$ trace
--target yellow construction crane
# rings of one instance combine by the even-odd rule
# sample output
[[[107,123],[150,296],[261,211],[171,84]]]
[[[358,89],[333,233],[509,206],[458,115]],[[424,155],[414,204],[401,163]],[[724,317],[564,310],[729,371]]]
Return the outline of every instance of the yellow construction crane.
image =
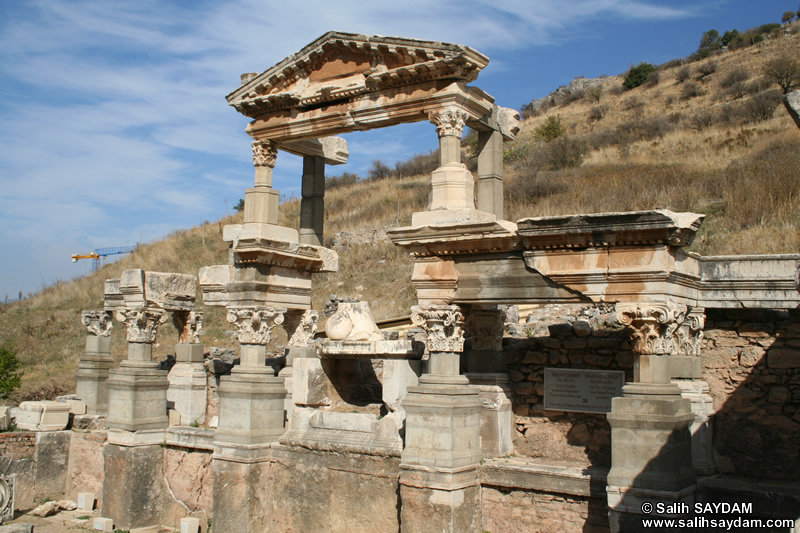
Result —
[[[99,267],[101,258],[104,259],[106,256],[126,253],[130,253],[136,249],[136,245],[131,246],[117,247],[96,249],[87,254],[72,254],[71,258],[73,263],[77,262],[80,259],[93,259],[92,268],[93,272],[97,271]]]

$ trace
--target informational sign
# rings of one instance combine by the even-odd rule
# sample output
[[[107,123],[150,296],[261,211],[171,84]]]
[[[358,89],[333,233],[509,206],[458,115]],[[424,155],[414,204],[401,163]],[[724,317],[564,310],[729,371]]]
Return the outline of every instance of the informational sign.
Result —
[[[545,368],[545,383],[544,408],[547,410],[594,413],[608,413],[611,409],[611,398],[621,395],[621,389],[624,383],[624,371],[613,371],[578,369],[567,369]]]

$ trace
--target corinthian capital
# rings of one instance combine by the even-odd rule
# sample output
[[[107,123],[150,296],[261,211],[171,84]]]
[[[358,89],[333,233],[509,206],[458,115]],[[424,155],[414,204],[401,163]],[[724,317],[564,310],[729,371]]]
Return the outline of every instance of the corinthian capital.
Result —
[[[111,313],[106,311],[92,310],[83,310],[81,318],[82,324],[86,327],[90,334],[100,337],[109,337],[113,324]]]
[[[199,344],[199,337],[202,331],[203,321],[203,313],[192,311],[177,311],[172,314],[173,323],[179,333],[179,343]]]
[[[269,140],[252,141],[253,161],[254,166],[267,166],[274,169],[278,151],[277,146],[277,142]]]
[[[414,325],[423,329],[427,335],[426,344],[429,352],[462,352],[464,344],[464,334],[463,327],[464,319],[460,308],[455,305],[434,305],[430,306],[412,306],[411,320]]]
[[[318,327],[317,324],[319,317],[318,311],[313,310],[307,310],[302,316],[294,332],[288,342],[289,346],[305,347],[313,345],[313,339]]]
[[[468,116],[466,112],[456,107],[450,107],[428,113],[429,119],[433,124],[437,126],[437,132],[439,137],[448,136],[454,136],[461,137],[466,120]]]
[[[128,342],[145,343],[154,343],[158,328],[162,324],[166,322],[167,318],[167,313],[165,310],[156,308],[144,308],[136,310],[127,309],[116,312],[116,319],[121,322],[125,323],[127,327],[127,333],[126,338]]]
[[[632,330],[631,337],[634,343],[633,350],[639,354],[650,355],[699,355],[700,345],[705,318],[702,308],[690,309],[683,305],[667,302],[665,303],[633,303],[617,304],[616,309],[617,320]]]
[[[240,308],[228,308],[227,320],[232,323],[236,324],[238,331],[238,339],[241,344],[257,344],[266,345],[270,341],[271,333],[275,326],[283,323],[285,309],[278,310],[271,307],[242,307]]]
[[[465,322],[466,335],[471,338],[473,350],[486,351],[502,351],[502,342],[505,324],[505,313],[498,309],[474,309],[469,312]]]

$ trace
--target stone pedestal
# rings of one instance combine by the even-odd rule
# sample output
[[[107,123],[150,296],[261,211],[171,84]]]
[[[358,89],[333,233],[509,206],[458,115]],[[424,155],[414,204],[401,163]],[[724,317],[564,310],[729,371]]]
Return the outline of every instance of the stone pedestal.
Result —
[[[132,446],[122,446],[114,444],[108,444],[103,447],[104,475],[100,515],[112,519],[116,528],[127,529],[156,526],[160,523],[164,506],[171,497],[164,482],[163,460],[163,448],[158,445]]]
[[[612,467],[608,475],[608,497],[609,517],[612,531],[636,531],[641,530],[642,506],[645,502],[684,503],[691,506],[694,500],[695,474],[691,461],[691,436],[688,430],[694,419],[689,399],[681,398],[679,387],[670,383],[629,383],[623,389],[623,396],[612,399],[612,410],[607,416],[612,432]]]
[[[77,383],[76,396],[86,403],[87,414],[94,415],[106,415],[108,408],[108,390],[107,383],[110,369],[113,368],[114,361],[110,353],[111,338],[107,336],[100,336],[88,335],[86,342],[86,353],[80,358],[76,378]]]
[[[167,394],[167,401],[172,403],[172,408],[180,414],[180,425],[190,425],[194,422],[201,422],[205,419],[207,398],[207,380],[206,373],[203,363],[203,344],[195,344],[181,343],[176,346],[176,363],[168,374],[169,388]]]
[[[160,370],[158,362],[122,361],[118,369],[111,370],[108,382],[109,402],[106,423],[107,428],[135,431],[166,428],[168,424],[167,409],[167,392],[169,385],[166,371]]]
[[[688,399],[691,403],[691,410],[695,417],[690,427],[692,446],[692,465],[698,475],[712,475],[715,471],[715,463],[713,457],[713,448],[712,429],[710,418],[714,413],[713,400],[709,393],[709,385],[703,381],[676,380],[672,382],[680,387],[682,397]]]
[[[511,396],[512,392],[509,383],[509,376],[505,373],[469,373],[465,374],[471,385],[478,386],[480,391],[480,399],[482,403],[481,416],[481,446],[484,457],[501,457],[512,453],[514,449],[512,436],[513,418]]]
[[[152,343],[129,342],[128,359],[120,363],[120,367],[109,372],[110,377],[107,382],[109,394],[108,414],[106,424],[107,428],[131,431],[162,429],[168,427],[167,406],[167,392],[169,385],[167,372],[159,369],[159,363],[152,360]]]

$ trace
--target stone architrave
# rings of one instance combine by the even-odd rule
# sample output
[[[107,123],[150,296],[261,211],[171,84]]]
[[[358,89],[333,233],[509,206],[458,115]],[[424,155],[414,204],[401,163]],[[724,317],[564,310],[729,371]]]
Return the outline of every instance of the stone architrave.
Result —
[[[107,381],[110,370],[113,366],[113,358],[110,354],[111,339],[110,333],[113,326],[112,313],[108,311],[83,311],[81,319],[83,324],[89,332],[86,339],[86,351],[79,361],[78,369],[76,373],[76,396],[85,402],[87,415],[105,415],[108,407],[108,394]]]

